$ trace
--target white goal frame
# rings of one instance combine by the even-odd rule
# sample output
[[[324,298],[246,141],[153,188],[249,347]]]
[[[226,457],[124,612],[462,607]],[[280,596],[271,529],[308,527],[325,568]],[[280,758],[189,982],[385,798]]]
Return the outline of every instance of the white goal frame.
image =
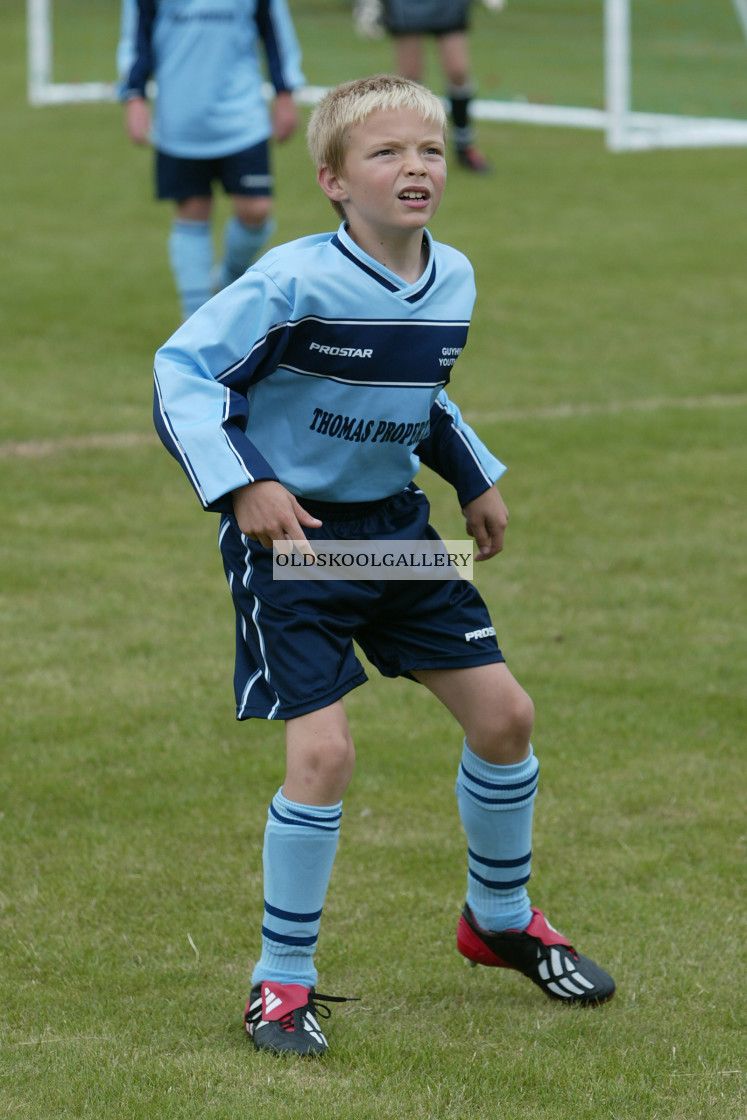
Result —
[[[656,148],[747,146],[747,120],[636,112],[632,110],[632,89],[631,0],[605,0],[605,126],[607,146],[612,151],[646,150]],[[747,0],[731,0],[743,36],[747,41]]]
[[[116,99],[116,82],[58,83],[53,77],[52,0],[26,0],[27,24],[27,71],[28,75],[27,94],[29,103],[33,106],[87,102],[112,101]],[[114,59],[114,45],[111,53]]]
[[[747,120],[694,117],[633,111],[631,84],[632,51],[631,40],[631,0],[604,0],[604,109],[537,104],[492,100],[475,100],[471,106],[475,119],[599,130],[605,134],[607,147],[614,152],[661,148],[747,146]],[[53,76],[52,0],[27,0],[28,100],[34,106],[88,102],[113,101],[117,99],[117,82],[57,83]],[[326,91],[322,88],[309,86],[297,92],[299,104],[314,105]],[[731,0],[737,20],[747,41],[747,0]]]

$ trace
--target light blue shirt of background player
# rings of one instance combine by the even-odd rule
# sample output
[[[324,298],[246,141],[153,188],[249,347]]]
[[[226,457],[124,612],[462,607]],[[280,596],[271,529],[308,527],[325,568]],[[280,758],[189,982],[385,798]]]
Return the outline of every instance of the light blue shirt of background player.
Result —
[[[270,250],[236,282],[196,312],[156,354],[154,419],[163,442],[183,467],[205,508],[231,512],[231,492],[255,480],[278,479],[293,495],[325,501],[354,503],[390,497],[407,487],[423,462],[455,486],[462,508],[493,484],[505,469],[477,437],[445,392],[454,362],[464,346],[475,296],[473,269],[460,251],[434,241],[427,232],[428,264],[419,279],[411,285],[364,252],[349,236],[343,223],[336,232],[309,236]]]
[[[274,231],[270,141],[284,142],[296,131],[299,117],[292,92],[304,83],[299,45],[285,0],[123,0],[117,60],[127,133],[136,145],[152,144],[155,149],[155,182],[157,198],[174,201],[174,214],[168,240],[169,260],[184,320],[219,290],[240,276],[265,248]],[[232,214],[224,224],[220,255],[215,261],[212,231],[214,189],[218,184],[231,200]],[[146,91],[152,96],[155,88],[155,110],[152,118]]]
[[[125,0],[118,56],[123,69],[130,55],[133,59],[122,92],[123,97],[144,96],[148,79],[157,75],[158,89],[152,139],[155,148],[173,156],[198,159],[220,156],[252,146],[271,137],[272,123],[263,88],[265,59],[269,80],[277,93],[295,90],[304,84],[300,48],[285,0]],[[133,19],[131,8],[139,8],[139,19]],[[134,42],[128,46],[125,36],[134,34]]]

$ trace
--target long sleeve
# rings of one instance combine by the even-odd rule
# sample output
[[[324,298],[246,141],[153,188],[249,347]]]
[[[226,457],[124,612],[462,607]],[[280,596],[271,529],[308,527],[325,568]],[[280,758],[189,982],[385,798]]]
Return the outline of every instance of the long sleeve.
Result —
[[[285,0],[257,0],[257,4],[255,18],[259,34],[264,46],[270,78],[276,93],[294,90],[306,83],[301,68],[301,51],[289,11]]]
[[[502,475],[506,468],[485,446],[470,426],[464,421],[458,408],[442,389],[431,408],[429,435],[417,446],[416,451],[421,461],[455,487],[462,508],[486,490]]]
[[[154,423],[161,440],[184,469],[205,509],[220,510],[228,508],[231,491],[249,482],[277,478],[272,467],[245,433],[251,410],[249,398],[252,385],[277,368],[286,344],[289,309],[286,299],[263,273],[251,273],[242,279],[238,298],[235,284],[197,311],[155,355]]]
[[[155,0],[123,0],[122,25],[118,55],[121,65],[125,65],[129,54],[130,66],[123,85],[122,96],[123,101],[133,97],[144,97],[148,80],[152,77],[155,69],[152,44],[156,7]]]

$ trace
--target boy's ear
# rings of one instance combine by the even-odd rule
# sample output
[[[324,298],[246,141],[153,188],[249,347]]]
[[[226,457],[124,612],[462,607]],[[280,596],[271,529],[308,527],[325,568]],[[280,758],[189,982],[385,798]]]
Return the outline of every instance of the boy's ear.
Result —
[[[348,200],[348,193],[344,183],[343,179],[332,171],[329,165],[323,165],[319,168],[317,176],[319,184],[324,193],[331,201],[341,203]]]

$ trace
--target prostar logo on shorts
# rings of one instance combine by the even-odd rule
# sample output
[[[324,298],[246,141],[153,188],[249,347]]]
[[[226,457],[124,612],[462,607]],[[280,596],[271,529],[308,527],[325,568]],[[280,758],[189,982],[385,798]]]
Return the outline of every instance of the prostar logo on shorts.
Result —
[[[493,626],[465,633],[464,637],[467,642],[492,636],[496,636],[496,631]]]

